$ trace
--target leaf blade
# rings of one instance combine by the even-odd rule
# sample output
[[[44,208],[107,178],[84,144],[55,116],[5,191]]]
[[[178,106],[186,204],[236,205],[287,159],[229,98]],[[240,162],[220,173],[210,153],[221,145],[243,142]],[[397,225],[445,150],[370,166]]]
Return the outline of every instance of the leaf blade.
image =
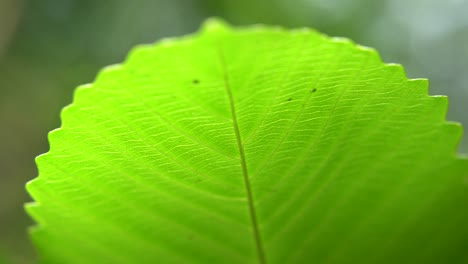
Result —
[[[169,263],[257,263],[313,262],[344,263],[355,261],[362,263],[381,263],[434,261],[451,258],[456,262],[468,256],[459,250],[468,232],[464,215],[458,211],[467,201],[466,185],[461,182],[468,169],[467,161],[455,157],[454,150],[460,137],[460,127],[445,123],[446,99],[427,96],[427,81],[408,80],[400,66],[383,64],[375,51],[359,47],[346,40],[328,38],[309,30],[286,31],[281,29],[258,27],[251,29],[235,30],[211,20],[198,35],[135,49],[124,64],[103,71],[94,83],[77,91],[73,105],[62,112],[62,128],[50,134],[51,151],[37,160],[41,176],[27,187],[39,206],[32,214],[42,228],[36,239],[71,247],[94,238],[94,246],[82,247],[88,253],[75,260],[68,254],[49,253],[49,247],[40,248],[42,252],[66,263],[81,262],[88,256],[90,261],[111,262],[108,255],[117,252],[111,263],[150,262],[160,258]],[[437,232],[442,241],[430,241],[427,232],[444,227],[448,233]],[[72,223],[76,230],[62,235],[68,224]],[[440,225],[438,221],[459,223],[453,226]],[[251,219],[254,213],[258,228],[258,235]],[[434,219],[422,225],[421,219]],[[265,261],[262,256],[261,247],[265,250]]]

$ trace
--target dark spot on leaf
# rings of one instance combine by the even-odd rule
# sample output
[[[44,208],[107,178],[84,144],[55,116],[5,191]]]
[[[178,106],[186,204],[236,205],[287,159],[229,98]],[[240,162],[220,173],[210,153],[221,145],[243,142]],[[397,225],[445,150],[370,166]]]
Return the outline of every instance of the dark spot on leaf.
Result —
[[[311,93],[313,93],[317,91],[316,87],[315,89],[314,87],[311,91]]]
[[[196,183],[200,183],[204,181],[202,178],[197,177],[194,181]]]
[[[194,84],[199,84],[200,81],[196,79],[195,79],[191,82]]]
[[[290,98],[286,101],[291,101],[292,99],[293,98]]]

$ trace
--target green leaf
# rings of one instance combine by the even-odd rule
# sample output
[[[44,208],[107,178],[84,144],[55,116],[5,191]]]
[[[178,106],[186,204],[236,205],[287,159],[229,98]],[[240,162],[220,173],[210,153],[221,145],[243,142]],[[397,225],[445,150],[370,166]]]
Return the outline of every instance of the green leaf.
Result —
[[[457,157],[455,150],[461,135],[461,126],[445,121],[447,102],[445,97],[428,97],[426,80],[408,80],[401,65],[385,65],[374,50],[358,46],[345,39],[329,38],[309,29],[291,30],[262,26],[234,29],[216,20],[209,20],[198,34],[135,48],[123,64],[104,69],[93,84],[83,86],[76,91],[74,103],[62,111],[62,127],[50,133],[50,152],[37,158],[40,176],[26,187],[36,202],[26,208],[38,223],[32,235],[44,263],[466,263],[468,235],[468,160]]]

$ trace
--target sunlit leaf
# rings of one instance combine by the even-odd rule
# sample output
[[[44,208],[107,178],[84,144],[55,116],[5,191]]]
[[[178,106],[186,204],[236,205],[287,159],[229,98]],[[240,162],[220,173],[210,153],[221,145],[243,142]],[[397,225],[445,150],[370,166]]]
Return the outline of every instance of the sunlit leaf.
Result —
[[[107,68],[101,72],[94,83],[77,89],[73,104],[62,111],[62,127],[50,133],[50,151],[37,159],[40,176],[27,186],[36,203],[27,208],[38,224],[32,235],[44,263],[463,263],[468,261],[468,187],[466,183],[468,160],[457,158],[455,150],[461,135],[461,126],[445,122],[447,103],[446,97],[428,97],[426,80],[408,80],[401,65],[385,65],[374,50],[358,46],[345,39],[331,39],[308,29],[292,30],[261,26],[233,29],[219,21],[211,20],[195,35],[135,48],[123,64]]]

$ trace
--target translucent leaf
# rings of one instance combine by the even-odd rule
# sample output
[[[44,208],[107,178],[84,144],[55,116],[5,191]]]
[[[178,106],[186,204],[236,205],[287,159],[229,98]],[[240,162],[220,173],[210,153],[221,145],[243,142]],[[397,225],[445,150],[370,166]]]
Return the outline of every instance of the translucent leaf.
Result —
[[[445,122],[447,103],[446,97],[428,97],[426,80],[408,80],[401,65],[385,65],[374,50],[358,46],[345,39],[331,39],[308,29],[292,30],[261,26],[233,29],[221,22],[210,19],[198,34],[135,48],[123,64],[103,69],[94,83],[77,89],[73,104],[62,111],[62,127],[50,133],[50,151],[37,159],[40,175],[27,186],[36,202],[26,208],[38,223],[32,235],[44,263],[463,263],[468,261],[468,185],[468,160],[457,157],[455,150],[461,135],[461,126]]]

